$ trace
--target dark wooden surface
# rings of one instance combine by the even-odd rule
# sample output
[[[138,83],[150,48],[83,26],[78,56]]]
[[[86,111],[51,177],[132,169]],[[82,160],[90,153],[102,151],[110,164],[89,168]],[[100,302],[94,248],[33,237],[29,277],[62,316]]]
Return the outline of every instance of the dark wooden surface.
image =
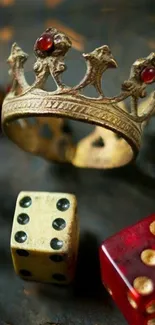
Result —
[[[23,152],[3,136],[0,140],[0,325],[8,324],[17,325],[39,325],[48,322],[59,322],[63,324],[110,325],[126,325],[125,320],[101,285],[99,268],[98,249],[101,241],[124,227],[137,221],[151,213],[155,212],[155,136],[155,122],[153,117],[146,130],[142,148],[136,164],[110,172],[95,170],[77,169],[72,166],[51,164]],[[16,39],[26,52],[30,52],[30,60],[26,67],[27,77],[31,81],[33,77],[31,73],[33,60],[32,47],[35,39],[45,28],[50,21],[64,28],[67,26],[75,37],[79,47],[80,51],[88,51],[104,43],[110,45],[119,65],[119,70],[106,73],[107,79],[104,84],[106,92],[109,96],[118,93],[122,81],[127,78],[130,66],[136,58],[147,55],[155,49],[155,8],[152,1],[139,1],[111,1],[103,5],[101,1],[71,1],[61,1],[52,9],[48,9],[43,2],[35,0],[31,1],[18,0],[12,7],[0,8],[0,83],[3,85],[7,84],[7,66],[5,62],[8,55],[11,43]],[[81,234],[76,280],[73,286],[66,288],[59,288],[54,286],[26,283],[16,277],[13,270],[9,246],[10,235],[16,198],[20,190],[61,191],[75,193],[78,199]],[[74,84],[82,77],[85,66],[78,51],[74,48],[68,56],[68,71],[66,75],[67,84]],[[72,123],[72,127],[76,137],[86,134],[91,128],[80,123]],[[6,29],[10,31],[10,35],[5,33]],[[89,94],[93,94],[90,89]]]

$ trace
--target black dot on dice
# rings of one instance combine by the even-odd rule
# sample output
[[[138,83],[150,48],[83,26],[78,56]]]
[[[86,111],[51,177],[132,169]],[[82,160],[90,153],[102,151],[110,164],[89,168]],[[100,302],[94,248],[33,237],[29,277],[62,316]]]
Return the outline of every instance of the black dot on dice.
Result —
[[[57,206],[56,204],[58,210],[61,211],[65,211],[69,209],[70,205],[70,203],[68,199],[66,198],[62,198],[57,202]]]
[[[19,224],[24,225],[28,223],[30,219],[28,215],[24,213],[22,213],[18,215],[17,220]]]
[[[16,232],[15,236],[15,240],[19,243],[21,243],[25,242],[27,238],[27,234],[23,231],[20,231]]]
[[[64,257],[61,255],[54,254],[56,255],[51,255],[50,258],[52,261],[58,263],[64,261]]]
[[[59,238],[53,238],[50,243],[51,248],[55,250],[57,250],[61,249],[63,245],[63,241],[58,239]]]
[[[57,281],[66,281],[66,279],[65,275],[64,275],[60,273],[56,273],[52,275],[52,278]]]
[[[19,271],[20,275],[25,276],[23,277],[28,277],[32,276],[32,273],[30,271],[23,269]]]
[[[16,252],[19,256],[21,256],[25,257],[29,256],[29,252],[28,252],[25,250],[21,249],[17,249]]]
[[[19,205],[24,208],[28,208],[32,203],[32,201],[31,197],[27,196],[24,197],[20,200]]]
[[[60,218],[58,218],[54,220],[52,224],[52,226],[55,230],[59,230],[59,231],[64,229],[66,227],[66,223],[64,219]]]

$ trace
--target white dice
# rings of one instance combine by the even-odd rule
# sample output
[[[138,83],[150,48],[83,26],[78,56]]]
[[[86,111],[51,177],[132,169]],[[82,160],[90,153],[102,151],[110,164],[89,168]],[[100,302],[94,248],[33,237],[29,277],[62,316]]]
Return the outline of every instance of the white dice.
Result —
[[[24,279],[35,281],[68,284],[74,279],[78,249],[79,237],[79,227],[77,215],[77,204],[76,197],[70,194],[62,193],[34,192],[20,192],[17,199],[11,237],[11,250],[14,268],[17,274]]]

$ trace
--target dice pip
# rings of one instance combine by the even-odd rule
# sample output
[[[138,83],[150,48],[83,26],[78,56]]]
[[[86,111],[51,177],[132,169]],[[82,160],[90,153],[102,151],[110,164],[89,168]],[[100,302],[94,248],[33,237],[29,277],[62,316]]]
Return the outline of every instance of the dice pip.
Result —
[[[62,193],[32,192],[20,192],[16,204],[11,237],[11,250],[14,268],[16,273],[21,277],[26,280],[45,282],[68,284],[73,280],[75,272],[79,238],[79,227],[77,215],[77,204],[76,197],[70,194]]]
[[[155,325],[155,214],[146,218],[132,226],[125,229],[103,242],[100,248],[100,256],[101,274],[102,282],[108,291],[130,325]]]

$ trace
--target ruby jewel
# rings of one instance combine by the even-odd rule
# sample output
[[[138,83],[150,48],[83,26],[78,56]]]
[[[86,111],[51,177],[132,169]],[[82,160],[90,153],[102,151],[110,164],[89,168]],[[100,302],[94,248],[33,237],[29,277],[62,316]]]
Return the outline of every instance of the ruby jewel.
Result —
[[[36,42],[36,46],[35,44],[36,49],[42,52],[47,52],[53,50],[54,44],[53,38],[52,35],[51,35],[48,33],[44,33]]]
[[[155,80],[155,68],[153,67],[147,67],[143,69],[141,73],[141,79],[144,83],[149,84],[154,82]]]

